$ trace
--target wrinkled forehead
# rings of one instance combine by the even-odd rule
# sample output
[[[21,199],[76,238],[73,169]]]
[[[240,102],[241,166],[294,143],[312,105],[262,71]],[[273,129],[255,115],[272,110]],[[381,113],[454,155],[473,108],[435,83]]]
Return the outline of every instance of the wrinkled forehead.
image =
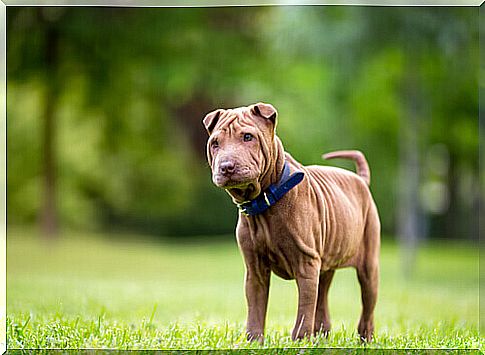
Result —
[[[221,112],[220,118],[214,130],[214,134],[219,134],[223,132],[229,134],[235,133],[245,128],[250,128],[259,130],[263,128],[262,127],[253,116],[249,108],[247,107],[241,107],[237,108],[231,109],[226,109],[222,114]]]

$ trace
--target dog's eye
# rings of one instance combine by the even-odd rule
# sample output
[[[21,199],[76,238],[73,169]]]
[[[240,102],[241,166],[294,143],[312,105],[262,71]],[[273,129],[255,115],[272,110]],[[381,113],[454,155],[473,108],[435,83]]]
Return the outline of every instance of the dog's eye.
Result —
[[[214,149],[219,147],[219,144],[217,140],[214,140],[213,142],[212,140],[211,147]]]
[[[250,141],[254,138],[253,137],[250,133],[245,133],[243,137],[243,140],[246,142]]]

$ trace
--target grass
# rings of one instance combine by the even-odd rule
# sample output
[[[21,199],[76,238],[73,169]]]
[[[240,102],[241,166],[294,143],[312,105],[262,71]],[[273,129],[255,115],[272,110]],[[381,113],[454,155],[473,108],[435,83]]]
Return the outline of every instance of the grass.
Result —
[[[7,343],[9,349],[64,348],[157,349],[260,349],[260,345],[246,343],[244,332],[246,309],[243,288],[244,270],[242,260],[233,237],[227,235],[227,241],[216,243],[201,237],[197,243],[151,242],[135,235],[133,239],[87,234],[68,234],[55,243],[46,244],[30,231],[9,228],[7,243]],[[406,278],[402,276],[399,250],[394,244],[383,243],[381,260],[381,288],[376,313],[376,340],[366,348],[451,348],[468,349],[481,347],[478,329],[478,249],[454,243],[434,242],[423,246],[418,253],[413,274]],[[321,347],[362,348],[355,331],[360,311],[360,293],[354,270],[346,269],[336,273],[330,292],[330,303],[333,329],[328,339],[318,338],[309,341],[291,342],[290,335],[296,313],[297,297],[295,282],[272,278],[264,348]]]

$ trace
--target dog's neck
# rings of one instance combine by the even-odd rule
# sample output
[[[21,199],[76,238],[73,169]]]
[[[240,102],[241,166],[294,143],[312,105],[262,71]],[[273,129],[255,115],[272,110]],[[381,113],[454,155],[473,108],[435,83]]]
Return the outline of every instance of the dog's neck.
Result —
[[[281,178],[283,171],[285,160],[284,148],[281,141],[275,134],[274,139],[274,143],[271,152],[272,156],[271,163],[266,171],[262,176],[260,180],[261,190],[262,191],[266,190],[271,184],[275,184],[279,182]]]

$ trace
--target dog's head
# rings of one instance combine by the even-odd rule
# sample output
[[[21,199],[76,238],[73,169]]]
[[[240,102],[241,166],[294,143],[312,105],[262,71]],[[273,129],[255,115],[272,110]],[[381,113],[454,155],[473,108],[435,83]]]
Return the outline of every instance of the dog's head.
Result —
[[[209,135],[207,146],[207,158],[212,170],[212,179],[215,185],[227,190],[237,202],[251,200],[261,193],[261,180],[268,172],[274,159],[275,151],[275,133],[277,114],[276,110],[271,104],[258,103],[250,106],[231,109],[218,109],[206,115],[203,121]]]

